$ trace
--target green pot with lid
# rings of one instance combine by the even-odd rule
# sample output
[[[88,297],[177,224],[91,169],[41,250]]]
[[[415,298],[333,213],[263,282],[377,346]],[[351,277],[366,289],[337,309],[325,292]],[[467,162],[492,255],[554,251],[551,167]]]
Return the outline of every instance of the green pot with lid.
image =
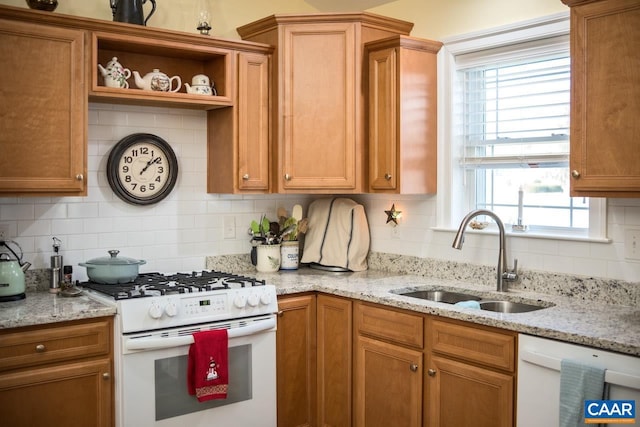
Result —
[[[118,284],[131,282],[136,279],[139,273],[139,266],[145,264],[146,260],[140,260],[132,258],[118,256],[119,250],[109,250],[109,256],[95,258],[83,263],[78,264],[87,269],[87,274],[90,280],[97,283],[108,284]]]

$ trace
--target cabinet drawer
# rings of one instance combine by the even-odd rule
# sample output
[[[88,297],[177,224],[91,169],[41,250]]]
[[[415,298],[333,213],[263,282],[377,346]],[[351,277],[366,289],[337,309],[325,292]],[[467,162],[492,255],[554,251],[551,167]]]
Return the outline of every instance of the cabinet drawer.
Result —
[[[422,348],[424,343],[423,338],[423,316],[411,314],[392,309],[362,304],[356,304],[355,316],[356,328],[359,333],[377,337],[392,342]]]
[[[106,318],[101,320],[79,323],[63,323],[53,326],[26,329],[11,331],[0,335],[0,370],[68,360],[109,354],[111,346],[111,319]]]
[[[465,360],[513,372],[515,365],[515,335],[493,331],[477,326],[469,326],[432,319],[429,319],[427,334],[427,339],[433,352],[447,354]]]

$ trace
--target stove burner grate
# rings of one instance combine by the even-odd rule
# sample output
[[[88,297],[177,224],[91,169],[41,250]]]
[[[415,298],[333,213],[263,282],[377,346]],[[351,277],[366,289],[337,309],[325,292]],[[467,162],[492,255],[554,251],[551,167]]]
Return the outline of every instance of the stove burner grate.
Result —
[[[199,292],[265,285],[265,281],[229,273],[214,271],[195,272],[189,273],[179,273],[167,275],[156,272],[139,274],[134,281],[122,284],[102,284],[89,281],[79,284],[83,287],[112,296],[117,300],[124,299]]]

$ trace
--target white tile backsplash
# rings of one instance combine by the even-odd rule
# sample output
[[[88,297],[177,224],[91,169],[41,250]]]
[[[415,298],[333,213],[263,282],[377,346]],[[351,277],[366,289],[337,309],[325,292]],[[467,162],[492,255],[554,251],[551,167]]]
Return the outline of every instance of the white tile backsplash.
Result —
[[[74,276],[81,281],[86,278],[85,269],[76,264],[98,256],[106,256],[109,249],[119,249],[122,256],[146,259],[140,271],[189,271],[205,268],[205,256],[246,253],[250,250],[248,231],[250,221],[265,213],[274,220],[279,205],[289,209],[297,202],[306,207],[314,197],[307,195],[222,195],[206,193],[206,113],[201,111],[92,103],[89,112],[88,143],[88,197],[24,198],[0,198],[0,221],[7,224],[35,268],[48,268],[52,252],[52,236],[61,238],[65,264],[74,265]],[[436,196],[357,195],[352,197],[366,207],[370,227],[372,251],[489,265],[494,266],[497,260],[497,236],[468,233],[463,251],[451,248],[454,231],[435,231],[437,205]],[[640,226],[640,199],[613,199],[608,202],[608,233],[612,243],[597,243],[508,237],[509,258],[518,257],[520,268],[633,281],[640,281],[640,261],[624,259],[624,228]],[[175,190],[167,199],[153,206],[132,206],[118,199],[109,188],[105,173],[108,154],[117,141],[126,136],[138,132],[153,133],[168,141],[178,154],[180,172]],[[384,213],[393,203],[403,214],[395,234]],[[223,239],[223,225],[225,216],[234,216],[236,228],[234,239]]]

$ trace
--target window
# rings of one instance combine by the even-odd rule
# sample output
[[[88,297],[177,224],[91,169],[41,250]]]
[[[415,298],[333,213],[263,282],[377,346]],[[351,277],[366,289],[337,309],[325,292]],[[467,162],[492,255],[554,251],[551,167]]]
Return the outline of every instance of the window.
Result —
[[[602,237],[599,214],[603,204],[583,197],[573,198],[569,196],[569,150],[570,70],[568,18],[564,15],[479,35],[464,36],[452,42],[445,42],[444,74],[448,76],[443,84],[450,86],[446,108],[451,112],[450,131],[444,133],[444,138],[451,141],[449,159],[451,171],[450,214],[454,222],[472,209],[486,209],[494,211],[505,223],[526,225],[531,233],[593,236]]]

